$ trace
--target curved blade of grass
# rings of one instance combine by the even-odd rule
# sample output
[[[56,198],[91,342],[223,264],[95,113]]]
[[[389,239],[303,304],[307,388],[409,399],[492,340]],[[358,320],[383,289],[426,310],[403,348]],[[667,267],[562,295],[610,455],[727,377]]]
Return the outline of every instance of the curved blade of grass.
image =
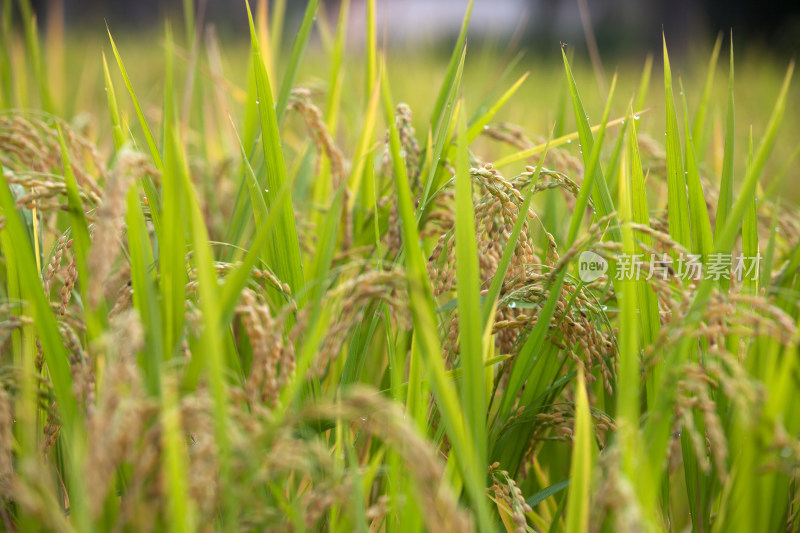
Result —
[[[515,163],[523,161],[531,157],[542,153],[545,147],[545,143],[543,143],[499,159],[493,163],[494,167],[499,169]],[[578,131],[572,133],[560,136],[549,141],[550,148],[555,148],[569,143],[573,140],[580,139]],[[623,124],[626,119],[623,117],[607,122],[605,126],[610,127]],[[598,124],[590,128],[591,133],[598,132],[601,128],[603,124]],[[645,113],[648,110],[641,110],[637,114]]]
[[[23,23],[23,29],[25,40],[25,46],[29,60],[32,64],[34,75],[39,87],[40,96],[42,108],[46,113],[55,114],[55,108],[51,92],[51,86],[46,70],[46,66],[41,53],[39,42],[37,18],[32,9],[30,0],[20,0],[18,3]]]
[[[735,142],[735,120],[734,97],[734,57],[733,44],[731,35],[729,81],[727,111],[722,173],[720,180],[720,189],[715,222],[714,234],[715,238],[721,233],[733,203],[734,160]],[[726,293],[730,286],[730,280],[724,277],[719,281],[722,288]]]
[[[310,298],[315,301],[323,297],[325,285],[329,279],[331,266],[336,250],[337,238],[339,234],[341,218],[342,205],[344,201],[345,185],[343,184],[336,192],[327,212],[320,230],[319,239],[311,265],[310,272],[313,285],[310,289]]]
[[[620,292],[618,296],[620,309],[619,316],[619,367],[617,379],[617,407],[616,411],[620,426],[625,426],[623,430],[628,432],[628,438],[637,431],[639,422],[639,403],[640,379],[639,362],[640,324],[637,318],[637,280],[623,276],[618,284]],[[626,166],[627,161],[622,161],[619,200],[622,238],[622,253],[631,256],[637,252],[630,223],[634,221],[634,191],[641,169],[630,171]],[[632,133],[635,133],[635,124],[632,124]],[[638,205],[635,211],[641,211]],[[635,139],[630,145],[635,145]]]
[[[142,365],[146,385],[150,394],[159,395],[161,383],[160,376],[160,368],[163,357],[163,348],[161,310],[158,304],[157,283],[154,258],[143,212],[140,204],[138,187],[130,187],[126,200],[126,233],[131,268],[131,280],[133,292],[133,304],[138,313],[143,325],[145,340],[144,359]]]
[[[276,116],[277,124],[281,124],[283,120],[287,107],[290,95],[297,73],[301,59],[307,44],[316,15],[319,0],[309,0],[304,15],[301,25],[296,36],[287,68],[285,72],[277,100],[274,112]],[[253,28],[252,38],[257,42],[257,36]],[[265,67],[264,69],[264,79],[269,80]],[[270,93],[272,89],[267,89]]]
[[[641,392],[640,347],[649,345],[649,339],[658,334],[659,319],[656,296],[643,278],[635,279],[623,275],[616,285],[619,308],[618,332],[619,359],[616,392],[616,412],[623,473],[634,486],[639,503],[646,511],[645,518],[652,521],[657,515],[660,481],[645,469],[644,451],[639,434]],[[631,133],[628,152],[623,157],[621,168],[619,198],[623,253],[629,256],[640,252],[640,246],[635,242],[631,222],[638,222],[643,218],[649,221],[644,186],[644,179],[639,155],[635,124],[631,110]],[[663,369],[657,366],[648,375],[646,389],[649,409],[655,410],[657,394],[654,384]],[[628,155],[631,163],[628,168]]]
[[[119,69],[132,100],[136,114],[143,132],[154,164],[159,171],[164,171],[164,162],[142,110],[112,36],[107,26],[107,31],[114,55]],[[156,229],[156,233],[160,238],[162,235],[161,220],[160,214],[161,204],[160,199],[151,179],[148,176],[143,182],[154,225]],[[109,76],[106,81],[107,87],[113,88]]]
[[[747,265],[751,259],[757,258],[759,252],[758,245],[757,206],[757,197],[754,195],[745,211],[742,223],[742,259]],[[742,284],[744,293],[753,295],[757,293],[758,284],[757,271],[750,275],[743,275]],[[751,125],[750,132],[750,137],[748,155],[748,166],[752,164],[753,150],[753,134]]]
[[[118,105],[113,84],[111,78],[105,53],[103,50],[102,55],[105,85],[105,89],[107,94],[108,107],[112,126],[112,134],[115,150],[119,150],[125,143],[125,137],[122,128]]]
[[[196,530],[196,512],[194,502],[189,495],[188,480],[189,460],[185,450],[185,439],[180,418],[180,410],[178,392],[175,387],[163,382],[159,387],[164,391],[160,407],[160,420],[163,428],[161,437],[163,449],[162,459],[163,463],[164,480],[167,504],[166,512],[169,531],[176,533],[192,532]]]
[[[335,138],[338,127],[338,121],[341,108],[341,100],[343,81],[344,77],[342,67],[345,49],[345,44],[348,28],[348,21],[350,9],[350,0],[342,0],[339,11],[336,34],[331,57],[330,89],[327,102],[326,121],[330,134]]]
[[[287,0],[276,0],[272,3],[272,11],[269,30],[269,34],[270,42],[264,44],[268,47],[271,54],[270,65],[274,66],[277,62],[279,57],[281,57],[281,47],[283,34],[283,30],[286,20],[285,14],[286,10]]]
[[[162,349],[164,358],[171,359],[183,336],[185,309],[187,275],[186,260],[187,245],[186,236],[188,215],[182,176],[188,173],[180,145],[173,140],[173,125],[176,118],[175,108],[173,103],[172,40],[169,25],[166,29],[166,67],[164,101],[165,138],[164,153],[164,163],[162,177],[164,234],[159,236],[159,280],[162,303],[163,332],[162,339],[163,345]]]
[[[416,216],[419,224],[428,206],[428,201],[432,190],[436,190],[435,183],[437,174],[440,169],[440,163],[445,144],[449,138],[448,131],[453,113],[456,97],[460,88],[466,52],[466,45],[461,50],[460,59],[453,73],[449,71],[443,88],[448,88],[443,120],[438,129],[431,129],[437,132],[433,155],[428,173],[418,205],[424,208],[419,209]],[[470,10],[472,4],[470,0]]]
[[[526,503],[533,508],[534,507],[554,495],[569,487],[571,480],[569,478],[553,484],[538,492],[526,500]]]
[[[0,88],[0,107],[7,108],[16,107],[16,102],[12,74],[11,52],[12,42],[12,33],[11,29],[12,17],[12,10],[13,2],[8,1],[3,3],[2,10],[2,18],[0,21]],[[17,76],[16,72],[13,76]]]
[[[267,205],[261,192],[257,178],[248,158],[237,132],[236,137],[239,143],[240,153],[245,170],[245,179],[250,196],[254,220],[258,228],[266,220],[268,213]],[[231,120],[232,126],[235,132],[235,126]]]
[[[590,496],[591,494],[593,462],[593,444],[594,432],[592,427],[583,369],[579,365],[576,387],[575,420],[573,447],[570,470],[570,486],[567,503],[566,529],[567,533],[583,533],[589,530],[589,512],[591,504]]]
[[[159,170],[163,170],[164,166],[163,160],[149,126],[146,120],[128,75],[108,26],[107,31],[114,55],[125,84],[133,102],[135,110],[145,137],[153,162]]]
[[[577,232],[583,213],[577,211],[578,205],[585,209],[588,202],[588,195],[591,194],[592,201],[597,213],[598,217],[602,218],[614,212],[614,204],[609,191],[599,162],[600,150],[605,133],[617,77],[613,78],[603,118],[596,143],[593,138],[586,115],[578,94],[576,84],[563,49],[562,55],[571,96],[586,169],[584,180],[579,195],[586,195],[576,205],[576,210],[571,221],[567,243],[570,247],[577,237]],[[618,242],[622,239],[616,223],[612,220],[612,226],[609,232],[611,239]]]
[[[348,181],[351,191],[362,191],[361,183],[366,172],[372,172],[368,169],[369,158],[372,153],[370,146],[373,142],[372,138],[375,126],[380,98],[380,91],[381,75],[379,74],[369,98],[366,108],[361,130],[354,155],[349,178]],[[352,211],[354,205],[357,199],[357,194],[351,194],[348,198],[348,202],[347,209]],[[373,188],[373,192],[371,200],[374,202],[374,195],[378,193]],[[363,198],[365,202],[370,200],[370,198]]]
[[[653,57],[652,53],[648,53],[645,62],[636,94],[636,100],[634,105],[634,109],[643,109],[645,105],[651,77],[653,61]]]
[[[769,237],[764,256],[764,261],[760,272],[759,283],[760,287],[769,287],[774,266],[776,242],[778,233],[777,228],[778,219],[781,209],[781,198],[777,197],[771,209],[773,214],[771,219]]]
[[[259,225],[243,259],[239,265],[228,274],[222,287],[219,299],[220,315],[222,323],[229,323],[240,295],[261,255],[260,250],[264,249],[279,219],[280,211],[274,209],[269,211],[265,220]],[[292,180],[287,180],[276,194],[276,203],[280,204],[288,199],[293,184]]]
[[[68,356],[56,321],[38,275],[28,233],[17,209],[6,178],[4,168],[0,164],[0,203],[5,219],[3,231],[7,232],[15,246],[15,253],[22,297],[29,303],[31,315],[36,325],[36,331],[42,346],[42,350],[56,397],[63,422],[63,429],[69,441],[80,423],[78,406],[72,388],[73,381]]]
[[[720,234],[715,238],[715,252],[725,253],[731,250],[746,209],[754,197],[757,185],[773,147],[778,129],[785,113],[788,91],[794,68],[794,61],[788,68],[772,113],[766,128],[764,135],[754,158],[752,166],[748,168],[740,191]]]
[[[692,128],[692,138],[694,142],[696,154],[702,158],[706,151],[707,143],[706,118],[711,97],[714,79],[723,38],[723,34],[720,32],[715,42],[707,69],[707,74],[701,98]]]
[[[386,120],[389,125],[389,138],[400,219],[405,251],[406,272],[415,337],[423,363],[431,380],[431,387],[435,395],[443,424],[447,431],[468,494],[474,508],[479,528],[488,531],[492,528],[484,484],[485,465],[478,471],[472,466],[480,460],[464,425],[462,410],[455,387],[446,379],[441,347],[438,336],[434,301],[425,261],[421,249],[416,243],[420,242],[404,160],[400,154],[400,143],[399,134],[393,118],[394,109],[387,82],[381,85]]]
[[[623,121],[622,126],[619,133],[611,156],[606,167],[606,175],[608,178],[608,187],[612,196],[618,192],[617,185],[618,187],[617,179],[619,172],[619,166],[625,142],[628,121]],[[629,116],[630,120],[634,120],[633,118]]]
[[[686,143],[686,164],[684,173],[688,187],[689,211],[691,223],[692,249],[694,253],[700,255],[703,264],[708,263],[708,256],[712,253],[713,245],[711,227],[703,189],[700,178],[694,140],[689,129],[689,121],[688,108],[682,82],[680,82],[684,115]]]
[[[683,166],[683,160],[676,111],[674,103],[671,72],[665,37],[662,36],[663,42],[663,58],[664,62],[666,125],[666,151],[668,198],[668,211],[669,233],[672,238],[687,249],[691,249],[691,232],[686,183]]]
[[[364,59],[365,61],[365,94],[370,95],[374,89],[374,84],[378,71],[377,46],[376,17],[376,4],[375,0],[366,0],[366,51]]]
[[[446,106],[452,108],[452,104],[446,103],[452,100],[451,93],[456,75],[456,71],[460,69],[459,63],[463,63],[463,56],[466,44],[467,31],[473,6],[473,0],[469,0],[465,14],[462,23],[461,29],[452,53],[444,79],[433,108],[431,118],[431,131],[438,132],[443,125],[445,130],[450,121],[449,116],[443,117]]]
[[[594,206],[597,212],[598,217],[602,218],[614,212],[615,210],[601,166],[596,163],[590,166],[590,158],[595,154],[593,149],[595,143],[590,126],[578,93],[576,84],[565,53],[562,47],[562,56],[574,111],[584,162],[588,173],[590,171],[594,174],[588,179],[591,183],[591,193]],[[609,232],[611,240],[620,241],[621,237],[617,224],[612,222]],[[603,124],[608,120],[608,115],[611,98],[609,97]],[[613,83],[609,96],[613,96]],[[604,134],[606,127],[602,127],[600,131]],[[587,178],[584,178],[585,187]],[[596,156],[599,158],[599,151]],[[598,141],[602,143],[602,138]]]
[[[281,145],[277,119],[266,69],[260,51],[251,12],[248,3],[248,16],[251,34],[251,48],[259,101],[258,107],[262,132],[261,138],[264,156],[267,188],[265,198],[268,208],[278,210],[280,214],[274,233],[268,247],[269,264],[273,267],[278,278],[289,284],[293,294],[300,296],[298,304],[301,308],[304,303],[301,291],[304,283],[299,244],[294,217],[294,211],[290,195],[281,202],[277,202],[277,195],[282,185],[288,180]]]
[[[631,108],[630,113],[630,131],[628,149],[631,179],[630,187],[631,203],[631,221],[646,226],[650,224],[650,218],[646,192],[645,179],[638,144],[638,137],[636,125]],[[653,290],[644,279],[637,282],[638,302],[642,331],[642,342],[644,346],[648,346],[655,342],[658,337],[660,326],[660,320],[657,297]],[[660,368],[656,365],[648,377],[647,390],[648,405],[653,405],[656,393],[655,385]],[[652,239],[650,235],[642,234],[637,237],[647,246],[652,247]],[[641,247],[637,246],[637,254]]]
[[[467,137],[470,143],[474,141],[502,107],[517,91],[528,77],[531,72],[526,72],[481,116],[471,124],[467,133]]]
[[[475,445],[478,463],[471,466],[478,469],[486,465],[486,408],[484,356],[482,342],[480,291],[480,282],[477,245],[475,231],[472,183],[465,112],[463,104],[459,118],[455,184],[455,237],[458,304],[458,326],[460,361],[464,373],[461,390],[461,398],[467,429]],[[519,218],[525,218],[523,213]]]

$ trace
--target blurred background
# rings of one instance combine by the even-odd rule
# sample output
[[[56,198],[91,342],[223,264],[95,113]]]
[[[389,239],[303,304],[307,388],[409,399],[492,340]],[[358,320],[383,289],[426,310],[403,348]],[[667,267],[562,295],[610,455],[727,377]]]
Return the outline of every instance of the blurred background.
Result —
[[[743,173],[751,134],[757,143],[765,128],[788,64],[800,50],[800,0],[473,0],[462,88],[470,113],[476,113],[527,72],[531,75],[495,118],[498,123],[508,122],[534,142],[542,142],[555,125],[556,136],[573,131],[559,44],[565,42],[587,115],[596,120],[603,111],[612,75],[619,74],[611,116],[624,114],[631,96],[643,92],[641,129],[658,144],[664,137],[662,58],[662,28],[666,37],[675,78],[691,117],[707,88],[710,100],[707,155],[718,163],[727,105],[729,34],[732,30],[736,69],[736,142],[741,151],[736,170]],[[110,154],[111,138],[107,119],[101,53],[110,53],[106,22],[115,39],[148,119],[157,125],[161,119],[164,73],[164,16],[169,18],[177,36],[176,74],[191,87],[193,62],[191,39],[183,33],[184,6],[193,6],[201,43],[200,90],[209,104],[216,94],[228,101],[219,128],[228,128],[227,116],[242,117],[247,92],[249,45],[245,0],[29,0],[37,15],[45,52],[44,59],[56,110]],[[378,48],[385,51],[393,95],[413,110],[412,125],[423,135],[469,0],[378,0],[376,17]],[[346,24],[347,34],[342,69],[344,94],[339,111],[345,124],[337,133],[337,141],[352,147],[366,100],[364,67],[366,0],[350,0]],[[320,0],[316,21],[293,84],[309,89],[315,102],[325,109],[331,93],[332,49],[341,5],[339,0]],[[784,194],[800,204],[800,180],[794,166],[782,167],[797,154],[800,135],[800,83],[792,84],[780,138],[768,168],[772,176],[788,172]],[[285,0],[285,19],[276,13],[271,0],[249,0],[256,12],[266,1],[268,18],[286,22],[269,27],[275,80],[282,80],[307,0]],[[15,45],[8,56],[10,65],[19,72],[29,71],[30,79],[18,76],[16,105],[32,106],[35,73],[25,57],[19,0],[0,0],[16,22]],[[491,160],[511,149],[481,135],[474,149]],[[213,155],[221,165],[229,154],[191,131],[188,141]],[[719,59],[709,78],[709,59],[717,36],[722,36]],[[290,137],[287,158],[302,151],[303,139]],[[186,113],[193,93],[185,92],[182,111]],[[130,102],[123,98],[123,115],[132,116]],[[714,167],[703,170],[712,177],[720,174]],[[653,77],[649,89],[641,84]]]
[[[794,56],[800,48],[800,3],[796,0],[475,0],[471,29],[472,39],[504,34],[513,35],[527,48],[548,47],[559,40],[579,42],[584,39],[584,26],[588,21],[580,11],[580,4],[585,5],[599,48],[604,55],[625,54],[633,50],[657,51],[660,47],[660,35],[663,26],[675,54],[688,51],[692,43],[712,39],[719,31],[728,32],[732,27],[737,42],[766,49],[779,55]],[[165,14],[180,19],[183,0],[34,0],[33,4],[42,24],[46,24],[49,14],[59,10],[63,11],[68,29],[79,31],[106,20],[115,32],[125,28],[140,29],[157,25]],[[383,21],[387,41],[393,45],[448,40],[458,32],[466,0],[382,0],[379,4],[379,20]],[[195,0],[196,8],[223,33],[235,33],[246,28],[246,14],[243,0]],[[364,16],[364,0],[353,0],[351,29],[364,27],[359,22]],[[288,1],[287,15],[292,19],[300,19],[306,1]],[[338,13],[338,0],[324,0],[327,13]],[[357,41],[359,33],[350,36]]]

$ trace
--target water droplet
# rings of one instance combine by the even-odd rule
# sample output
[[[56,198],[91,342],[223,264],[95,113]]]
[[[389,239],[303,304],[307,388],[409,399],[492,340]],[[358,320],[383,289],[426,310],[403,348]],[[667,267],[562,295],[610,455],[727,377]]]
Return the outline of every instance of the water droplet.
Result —
[[[108,90],[107,86],[106,88],[105,86],[104,91],[107,92]]]
[[[489,130],[489,126],[487,125],[486,125],[482,128],[485,130]]]
[[[256,100],[255,102],[258,106],[260,104],[259,100]]]
[[[687,175],[688,175],[688,171],[685,171],[684,174]]]
[[[604,312],[605,311],[607,310],[607,306],[606,305],[602,305],[601,308]]]
[[[509,305],[510,308],[516,308],[517,305],[515,301],[514,303],[513,300]]]
[[[269,192],[268,188],[266,188],[265,187],[264,192],[267,193]]]
[[[680,91],[680,95],[684,95],[684,92],[682,91]]]
[[[573,141],[571,139],[566,139],[568,140],[565,142],[570,143]]]
[[[401,158],[405,158],[406,156],[406,152],[405,150],[401,150],[399,151],[399,155]]]
[[[638,114],[634,114],[634,118],[635,120],[639,120],[640,119],[640,115]]]
[[[622,124],[624,125],[626,121],[624,120],[626,119],[622,119],[621,124]]]

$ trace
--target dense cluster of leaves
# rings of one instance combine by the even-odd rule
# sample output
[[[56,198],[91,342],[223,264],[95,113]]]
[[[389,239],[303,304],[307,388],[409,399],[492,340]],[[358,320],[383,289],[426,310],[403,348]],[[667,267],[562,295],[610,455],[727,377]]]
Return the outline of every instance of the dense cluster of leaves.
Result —
[[[416,129],[410,106],[396,103],[377,37],[374,0],[367,1],[363,100],[343,91],[349,0],[342,1],[335,29],[316,0],[309,2],[286,64],[278,69],[285,0],[276,2],[269,21],[264,0],[251,16],[246,90],[227,81],[214,32],[206,33],[187,0],[184,48],[165,27],[163,104],[155,113],[138,98],[110,30],[111,62],[101,56],[107,107],[92,111],[110,119],[113,147],[64,116],[45,61],[64,51],[49,35],[43,55],[28,0],[22,0],[24,43],[11,28],[11,1],[3,4],[0,110],[0,515],[6,529],[28,531],[163,530],[490,531],[797,530],[800,415],[795,408],[800,314],[800,227],[793,212],[773,197],[790,164],[776,174],[767,166],[789,98],[790,66],[761,139],[744,150],[736,148],[732,51],[725,123],[712,114],[711,89],[723,39],[716,41],[698,108],[690,115],[682,86],[677,107],[667,49],[664,44],[665,146],[640,131],[653,62],[648,62],[627,112],[613,119],[615,77],[599,124],[590,124],[567,56],[562,49],[565,83],[555,131],[542,143],[495,119],[525,81],[527,74],[473,108],[462,91],[471,1],[428,121]],[[687,279],[665,265],[688,253],[706,270],[721,256],[761,257],[759,276]],[[326,92],[294,88],[313,27],[318,26],[330,68]],[[580,255],[588,250],[609,263],[607,274],[588,281],[579,276]],[[484,159],[478,139],[494,139],[513,148]],[[642,258],[640,277],[618,275],[631,256]],[[37,105],[21,88],[37,86]]]

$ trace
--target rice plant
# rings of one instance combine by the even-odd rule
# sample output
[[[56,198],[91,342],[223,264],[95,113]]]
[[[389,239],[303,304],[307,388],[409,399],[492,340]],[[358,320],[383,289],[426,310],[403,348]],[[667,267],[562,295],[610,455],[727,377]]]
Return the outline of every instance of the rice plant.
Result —
[[[42,41],[28,0],[20,0],[21,34],[11,25],[11,1],[3,4],[0,117],[0,515],[8,531],[743,531],[800,531],[800,413],[797,408],[800,277],[800,225],[790,183],[797,178],[793,114],[792,65],[759,97],[772,103],[748,130],[738,118],[733,48],[720,66],[726,39],[718,38],[700,82],[680,79],[663,40],[663,96],[652,59],[613,78],[606,95],[588,91],[590,72],[555,45],[559,71],[549,70],[543,83],[562,104],[546,110],[521,95],[538,73],[519,73],[519,65],[493,65],[495,76],[469,65],[482,53],[466,44],[472,2],[446,65],[417,63],[418,75],[442,81],[434,95],[399,77],[406,60],[380,47],[375,0],[368,0],[365,28],[348,28],[350,1],[342,0],[337,16],[311,0],[289,49],[282,49],[285,0],[248,7],[249,47],[233,45],[241,64],[225,61],[217,35],[199,20],[189,1],[178,32],[167,20],[146,81],[136,77],[144,62],[131,42],[102,27],[103,49],[47,36]],[[59,78],[59,57],[85,54],[88,81]],[[346,35],[356,29],[366,36],[363,51],[346,46]],[[313,32],[320,34],[321,49],[306,49]],[[726,70],[727,92],[713,88]]]

